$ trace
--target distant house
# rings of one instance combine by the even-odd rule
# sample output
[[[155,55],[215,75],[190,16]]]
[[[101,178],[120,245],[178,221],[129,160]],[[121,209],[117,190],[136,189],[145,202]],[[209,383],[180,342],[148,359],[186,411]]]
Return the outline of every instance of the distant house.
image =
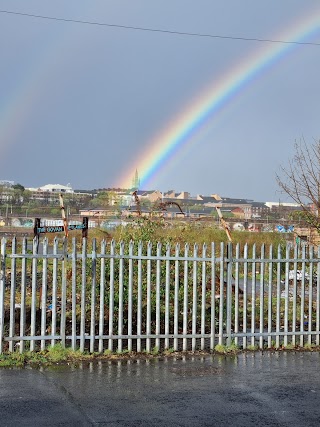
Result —
[[[252,218],[263,218],[267,217],[270,213],[270,208],[265,204],[267,203],[259,202],[252,202],[251,206],[252,214]]]
[[[38,188],[38,191],[46,192],[63,193],[74,193],[74,191],[70,185],[64,186],[65,185],[55,184],[48,184]]]
[[[164,193],[164,197],[167,198],[176,198],[178,194],[179,193],[177,193],[173,190],[169,190],[169,191]]]
[[[152,190],[148,191],[139,191],[138,190],[137,195],[141,201],[146,200],[150,201],[152,203],[162,199],[163,195],[160,191],[156,190]]]
[[[240,219],[244,219],[245,217],[245,213],[243,209],[239,207],[235,207],[237,208],[231,209],[231,213],[236,217]]]
[[[70,185],[66,186],[58,184],[48,184],[43,186],[35,188],[25,188],[28,190],[33,193],[67,193],[71,194],[75,192],[74,191]]]
[[[190,193],[185,191],[176,193],[174,190],[167,191],[169,192],[164,193],[164,198],[169,199],[176,199],[181,200],[181,199],[185,200],[189,200],[190,198]]]
[[[36,200],[45,200],[49,202],[50,202],[57,199],[57,195],[60,194],[74,194],[74,190],[68,185],[66,186],[58,184],[48,184],[41,187],[35,188],[27,188],[31,193],[31,199]]]
[[[81,217],[86,216],[84,217],[102,218],[106,217],[108,215],[116,213],[110,210],[111,209],[99,208],[95,208],[93,209],[81,209],[80,208],[79,213]]]
[[[190,193],[186,192],[181,192],[177,197],[177,199],[189,200],[190,198]]]

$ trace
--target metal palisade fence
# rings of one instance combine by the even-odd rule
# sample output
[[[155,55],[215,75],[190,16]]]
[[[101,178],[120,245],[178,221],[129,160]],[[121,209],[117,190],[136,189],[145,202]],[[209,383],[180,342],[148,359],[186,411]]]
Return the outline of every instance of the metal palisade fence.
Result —
[[[285,246],[269,247],[244,246],[220,243],[207,246],[172,245],[114,242],[103,241],[98,247],[95,239],[90,246],[85,238],[79,243],[74,239],[34,240],[30,242],[25,237],[22,241],[1,239],[0,307],[0,351],[35,351],[57,343],[88,352],[123,351],[149,352],[167,349],[178,351],[212,350],[217,345],[236,345],[243,349],[319,344],[320,308],[320,274],[319,253],[312,247]]]

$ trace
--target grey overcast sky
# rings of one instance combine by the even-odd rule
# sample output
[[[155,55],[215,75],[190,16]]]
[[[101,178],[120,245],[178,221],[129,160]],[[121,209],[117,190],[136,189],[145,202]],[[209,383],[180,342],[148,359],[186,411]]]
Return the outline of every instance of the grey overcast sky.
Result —
[[[141,189],[188,191],[193,195],[217,193],[226,197],[240,197],[263,201],[287,200],[278,190],[274,176],[293,154],[294,142],[304,138],[308,144],[319,139],[320,47],[320,1],[316,0],[70,0],[0,0],[0,179],[14,180],[28,187],[37,187],[48,183],[71,184],[74,189],[88,189],[119,186],[125,177],[133,177],[136,167],[142,179],[149,168],[148,180],[143,179]],[[199,37],[52,20],[9,14],[3,11],[8,11],[66,19],[181,32],[247,38],[295,41],[319,44],[284,45],[228,38]],[[215,100],[214,86],[224,83],[223,104],[195,126],[197,104],[207,95]],[[176,149],[169,150],[166,157],[157,161],[149,151],[157,144],[160,151],[173,144],[169,131],[170,126],[176,126],[181,139]],[[267,49],[284,49],[275,59],[271,51],[270,60],[262,53]],[[241,85],[241,72],[248,81]],[[192,131],[183,133],[189,125]]]

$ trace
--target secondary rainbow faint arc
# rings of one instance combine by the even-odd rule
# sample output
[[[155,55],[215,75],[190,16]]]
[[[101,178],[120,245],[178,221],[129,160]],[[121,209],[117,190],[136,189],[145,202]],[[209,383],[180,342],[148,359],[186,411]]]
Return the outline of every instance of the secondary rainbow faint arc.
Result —
[[[250,56],[241,63],[237,64],[206,90],[198,99],[191,101],[190,105],[169,123],[150,143],[150,149],[139,158],[138,163],[132,165],[132,169],[120,178],[120,188],[130,188],[135,168],[139,171],[141,189],[145,189],[154,182],[158,174],[176,157],[180,150],[184,150],[194,142],[193,136],[206,124],[217,118],[218,114],[222,112],[224,106],[229,102],[265,70],[292,50],[297,49],[299,45],[280,43],[266,43]],[[320,26],[319,13],[312,12],[297,22],[292,23],[288,29],[274,39],[280,40],[302,41],[311,36],[319,30]]]
[[[34,110],[34,104],[42,97],[42,88],[46,81],[50,79],[51,66],[59,64],[65,57],[61,54],[61,47],[72,41],[77,34],[72,26],[67,26],[63,27],[56,25],[55,32],[52,26],[53,31],[49,31],[48,37],[41,40],[42,44],[38,53],[29,62],[28,68],[24,69],[11,92],[7,97],[0,98],[0,149],[1,161],[5,160],[5,151],[13,146],[21,135],[23,126],[27,121],[30,115]],[[85,12],[91,8],[87,7],[83,8]]]

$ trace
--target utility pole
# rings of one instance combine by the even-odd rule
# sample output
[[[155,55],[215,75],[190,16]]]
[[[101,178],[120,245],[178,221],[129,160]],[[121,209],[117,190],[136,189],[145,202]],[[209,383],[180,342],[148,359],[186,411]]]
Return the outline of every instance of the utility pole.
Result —
[[[229,241],[232,242],[232,240],[229,226],[228,225],[224,219],[222,213],[220,209],[222,206],[221,204],[215,206],[220,222],[223,226],[227,235]],[[222,201],[221,197],[217,195],[213,195],[214,199],[218,201]]]
[[[63,197],[61,193],[59,195],[60,206],[62,218],[63,219],[64,229],[65,237],[68,237],[68,224],[65,212],[65,210],[64,206]]]
[[[8,212],[9,206],[7,202],[6,209],[5,224],[7,227],[8,225]]]

